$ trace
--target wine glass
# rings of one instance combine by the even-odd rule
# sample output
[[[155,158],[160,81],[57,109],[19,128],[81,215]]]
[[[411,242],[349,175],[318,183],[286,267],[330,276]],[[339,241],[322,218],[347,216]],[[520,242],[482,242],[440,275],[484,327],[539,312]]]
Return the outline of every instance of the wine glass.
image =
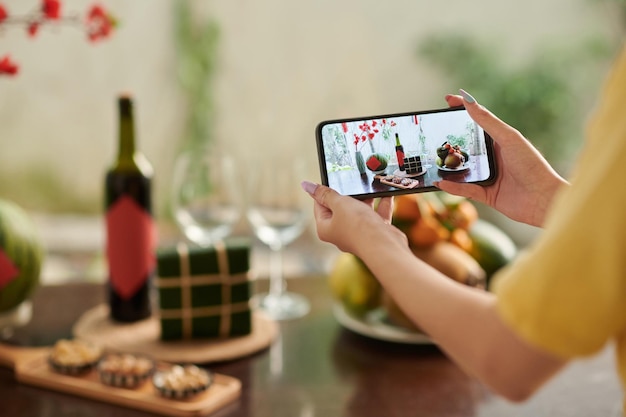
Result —
[[[247,217],[258,239],[270,247],[270,279],[269,292],[254,297],[257,307],[264,311],[273,319],[280,320],[296,318],[306,315],[310,308],[308,300],[303,296],[287,291],[282,258],[283,248],[301,235],[309,219],[308,201],[300,186],[300,182],[305,176],[303,161],[297,159],[282,163],[274,160],[257,165],[251,177],[250,203],[247,212]]]
[[[234,162],[232,158],[212,148],[204,148],[200,150],[191,149],[184,152],[177,158],[174,169],[172,196],[172,206],[175,219],[177,224],[189,240],[203,247],[209,246],[229,235],[241,216],[241,206],[240,195]]]

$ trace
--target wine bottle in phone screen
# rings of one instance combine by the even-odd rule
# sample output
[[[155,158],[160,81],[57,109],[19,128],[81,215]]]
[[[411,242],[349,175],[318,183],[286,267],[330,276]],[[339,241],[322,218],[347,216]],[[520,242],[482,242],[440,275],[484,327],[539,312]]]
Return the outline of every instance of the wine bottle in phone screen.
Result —
[[[403,146],[400,141],[399,134],[395,133],[396,142],[395,151],[396,149],[396,154],[398,165],[399,170],[401,171],[405,171],[404,162],[405,155]]]

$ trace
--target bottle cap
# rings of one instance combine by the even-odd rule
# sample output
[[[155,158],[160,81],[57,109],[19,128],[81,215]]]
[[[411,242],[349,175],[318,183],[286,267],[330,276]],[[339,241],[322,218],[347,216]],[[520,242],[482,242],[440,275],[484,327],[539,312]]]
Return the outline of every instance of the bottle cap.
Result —
[[[121,94],[118,99],[119,110],[121,115],[131,115],[132,113],[132,99],[130,95],[128,94]]]

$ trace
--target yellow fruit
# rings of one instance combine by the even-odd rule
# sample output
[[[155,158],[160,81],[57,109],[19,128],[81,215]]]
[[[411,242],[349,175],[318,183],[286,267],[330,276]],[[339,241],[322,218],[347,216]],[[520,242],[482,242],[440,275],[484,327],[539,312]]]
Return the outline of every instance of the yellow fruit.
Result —
[[[341,253],[336,260],[330,273],[328,278],[330,287],[334,298],[341,302],[347,310],[358,316],[380,305],[381,286],[374,276],[360,259],[349,253]]]
[[[466,285],[485,288],[486,273],[479,263],[469,254],[454,244],[446,241],[442,241],[426,249],[412,248],[414,254],[425,262],[445,275],[458,282]]]
[[[448,167],[449,168],[456,168],[462,165],[463,163],[463,156],[459,153],[454,152],[447,155],[443,162],[444,166]]]

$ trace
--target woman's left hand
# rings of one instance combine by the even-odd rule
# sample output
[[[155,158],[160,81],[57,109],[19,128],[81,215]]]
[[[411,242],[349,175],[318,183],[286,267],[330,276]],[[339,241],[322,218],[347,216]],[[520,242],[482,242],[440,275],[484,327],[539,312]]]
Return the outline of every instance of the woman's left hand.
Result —
[[[317,227],[317,232],[320,239],[335,245],[342,251],[354,253],[358,256],[358,252],[371,248],[370,246],[382,239],[402,240],[405,245],[407,241],[406,236],[391,224],[393,209],[393,197],[382,197],[374,210],[374,200],[358,200],[352,197],[341,195],[328,187],[303,181],[302,188],[314,198],[314,215]],[[377,239],[371,238],[377,235]]]

